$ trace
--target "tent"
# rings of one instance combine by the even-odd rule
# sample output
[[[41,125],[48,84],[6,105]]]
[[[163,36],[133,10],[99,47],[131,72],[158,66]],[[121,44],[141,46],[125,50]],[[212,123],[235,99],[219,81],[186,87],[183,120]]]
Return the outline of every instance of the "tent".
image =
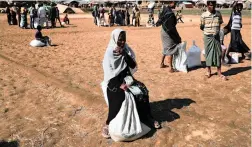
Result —
[[[193,8],[193,4],[189,2],[182,2],[180,5],[180,7],[187,8]]]
[[[73,9],[65,5],[57,4],[58,9],[60,13],[76,13]]]

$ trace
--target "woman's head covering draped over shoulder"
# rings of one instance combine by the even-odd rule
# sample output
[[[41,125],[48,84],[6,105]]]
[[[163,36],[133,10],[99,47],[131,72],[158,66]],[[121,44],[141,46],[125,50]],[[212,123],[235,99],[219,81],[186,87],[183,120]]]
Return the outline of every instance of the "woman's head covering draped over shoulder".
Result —
[[[120,54],[119,55],[113,52],[116,48],[118,39],[121,32],[126,32],[123,30],[118,28],[112,31],[110,40],[106,51],[105,54],[103,61],[104,78],[104,82],[108,83],[110,79],[111,79],[116,76],[127,67],[127,64],[124,59],[124,56]],[[125,43],[124,49],[129,56],[131,56],[135,61],[135,55],[132,49]]]

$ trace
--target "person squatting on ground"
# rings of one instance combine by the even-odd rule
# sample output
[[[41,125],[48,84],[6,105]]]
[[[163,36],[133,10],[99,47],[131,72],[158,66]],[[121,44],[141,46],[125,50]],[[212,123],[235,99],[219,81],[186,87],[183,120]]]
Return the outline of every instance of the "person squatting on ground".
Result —
[[[35,35],[35,39],[44,43],[48,46],[51,46],[51,41],[49,37],[47,36],[43,36],[41,32],[42,30],[42,28],[39,24],[37,27],[37,31]]]
[[[217,67],[217,71],[220,78],[224,80],[227,80],[226,76],[224,76],[221,72],[221,60],[222,52],[219,34],[220,28],[223,21],[221,13],[219,11],[215,10],[216,5],[216,1],[211,0],[208,0],[207,3],[207,8],[208,10],[201,15],[201,21],[200,28],[204,33],[204,40],[205,56],[206,60],[207,72],[206,77],[209,78],[211,77],[211,66],[213,66]]]
[[[103,90],[105,99],[108,104],[109,108],[108,116],[105,127],[103,127],[102,134],[105,138],[110,138],[108,126],[112,120],[116,117],[121,107],[121,106],[125,99],[126,93],[130,92],[128,88],[130,85],[126,83],[125,77],[131,77],[131,83],[139,87],[140,85],[145,90],[141,90],[143,93],[143,95],[135,95],[133,94],[135,101],[139,117],[141,122],[146,123],[150,123],[151,126],[155,128],[160,128],[160,123],[154,120],[151,114],[149,102],[149,98],[148,91],[144,84],[134,79],[132,74],[133,74],[132,70],[136,68],[137,64],[135,60],[135,55],[132,49],[127,45],[126,40],[126,32],[121,29],[116,29],[112,31],[111,38],[103,59],[104,80],[103,82],[105,85],[105,90]]]
[[[241,32],[240,31],[242,27],[242,13],[243,3],[241,2],[234,2],[233,7],[233,8],[228,24],[223,28],[227,30],[227,34],[229,32],[231,32],[231,38],[229,46],[226,54],[229,60],[230,63],[231,59],[231,58],[229,54],[231,52],[237,52],[242,54],[242,59],[244,59],[246,54],[244,53],[248,53],[250,51],[249,47],[245,44],[242,38]],[[248,58],[250,57],[248,56],[247,56]]]
[[[66,14],[63,20],[64,23],[69,25],[70,23],[70,21],[68,17],[68,14]]]
[[[174,70],[172,66],[173,56],[178,50],[178,44],[182,43],[181,42],[181,38],[176,29],[177,20],[173,11],[172,12],[172,8],[175,8],[175,1],[169,1],[169,3],[167,7],[165,6],[162,7],[161,13],[157,22],[156,21],[156,26],[158,26],[162,25],[161,30],[161,37],[163,48],[163,54],[160,67],[163,68],[165,67],[164,61],[166,56],[168,59],[169,72],[174,72]]]

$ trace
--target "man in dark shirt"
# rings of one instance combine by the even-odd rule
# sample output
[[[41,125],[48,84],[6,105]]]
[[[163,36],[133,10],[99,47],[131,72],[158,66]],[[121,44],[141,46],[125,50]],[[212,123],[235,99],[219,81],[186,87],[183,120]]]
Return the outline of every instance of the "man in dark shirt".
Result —
[[[48,36],[43,36],[41,32],[42,30],[42,28],[39,24],[37,27],[37,31],[35,35],[36,40],[38,40],[44,43],[48,46],[51,46],[51,41]]]
[[[169,1],[169,5],[166,7],[165,5],[162,10],[159,18],[156,24],[156,26],[158,26],[162,25],[161,32],[161,38],[163,46],[163,54],[161,63],[160,67],[163,68],[165,67],[164,60],[167,55],[169,66],[169,72],[174,72],[174,70],[172,66],[173,65],[172,60],[173,62],[173,56],[178,50],[178,49],[177,45],[181,43],[181,38],[176,28],[177,21],[175,15],[172,10],[174,7],[175,9],[175,1]]]
[[[56,21],[55,23],[56,15],[57,12],[55,11],[57,11],[54,4],[52,4],[51,13],[50,11],[51,16],[50,14],[51,22],[51,26],[52,28],[56,27]]]

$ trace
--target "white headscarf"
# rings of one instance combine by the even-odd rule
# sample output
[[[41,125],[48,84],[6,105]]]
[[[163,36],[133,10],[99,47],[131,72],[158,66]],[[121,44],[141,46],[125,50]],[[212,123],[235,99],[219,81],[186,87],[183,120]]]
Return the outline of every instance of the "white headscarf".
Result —
[[[104,81],[107,82],[111,79],[118,75],[122,71],[127,67],[127,63],[125,62],[124,57],[123,55],[117,55],[114,53],[113,52],[116,48],[117,47],[117,43],[120,33],[124,31],[124,30],[118,28],[118,29],[113,30],[111,34],[111,38],[105,54],[103,62],[104,77]],[[133,60],[135,60],[135,55],[132,49],[125,43],[124,49],[128,55],[132,57]]]
[[[105,99],[108,105],[107,96],[107,90],[106,92],[108,81],[121,73],[127,66],[127,64],[124,59],[124,56],[122,55],[117,55],[113,52],[116,48],[117,47],[117,43],[120,33],[124,31],[124,30],[118,28],[114,30],[113,30],[111,34],[111,38],[108,45],[107,49],[104,56],[103,63],[104,77],[104,81],[101,83],[104,94]],[[135,54],[131,48],[125,43],[124,49],[129,56],[135,61]],[[137,68],[133,69],[130,69],[131,73],[133,74],[137,69]]]

